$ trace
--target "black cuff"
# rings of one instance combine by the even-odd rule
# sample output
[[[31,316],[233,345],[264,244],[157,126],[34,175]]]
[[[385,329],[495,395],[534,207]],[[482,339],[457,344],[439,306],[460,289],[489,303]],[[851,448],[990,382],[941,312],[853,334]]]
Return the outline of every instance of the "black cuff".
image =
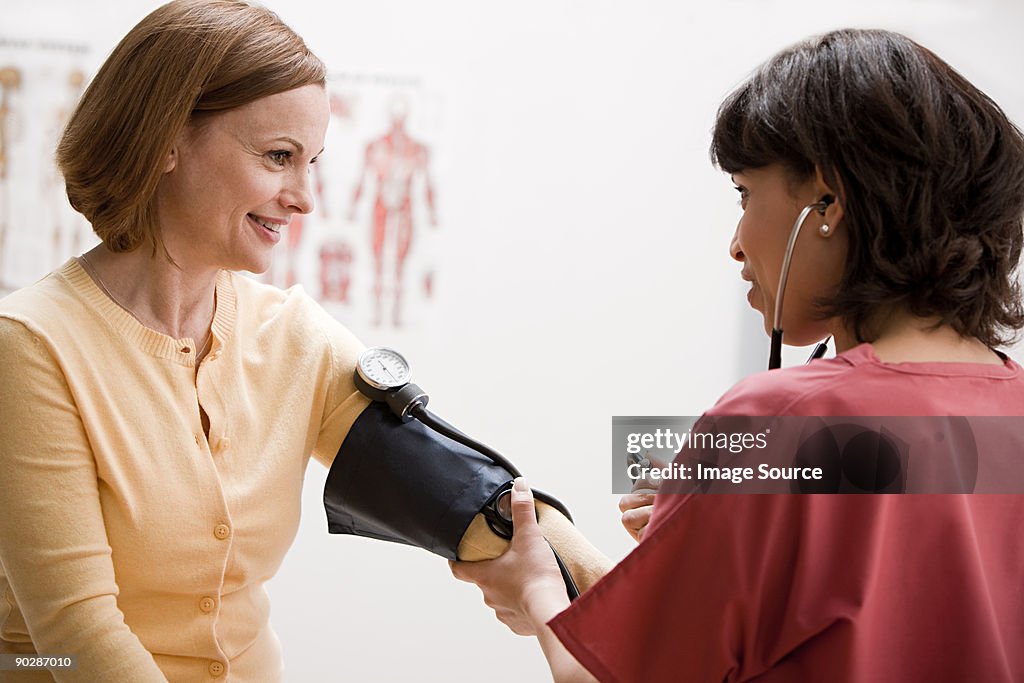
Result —
[[[497,489],[511,480],[510,473],[475,451],[435,432],[418,421],[401,422],[383,403],[370,404],[355,421],[334,460],[325,485],[324,500],[330,533],[354,535],[413,545],[454,561],[459,543],[473,518]]]

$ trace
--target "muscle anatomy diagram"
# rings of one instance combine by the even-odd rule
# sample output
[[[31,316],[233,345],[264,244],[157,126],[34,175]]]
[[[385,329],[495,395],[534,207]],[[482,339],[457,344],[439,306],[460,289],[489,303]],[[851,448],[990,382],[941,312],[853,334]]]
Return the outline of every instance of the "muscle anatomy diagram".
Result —
[[[408,106],[399,100],[392,104],[390,128],[384,134],[370,141],[365,147],[363,166],[352,194],[349,219],[355,221],[359,203],[368,184],[373,183],[374,193],[370,225],[373,265],[373,325],[380,325],[384,319],[387,300],[391,303],[391,323],[396,327],[401,327],[405,263],[413,244],[415,189],[421,185],[431,225],[437,225],[433,187],[429,172],[429,151],[426,145],[411,137],[406,129]]]

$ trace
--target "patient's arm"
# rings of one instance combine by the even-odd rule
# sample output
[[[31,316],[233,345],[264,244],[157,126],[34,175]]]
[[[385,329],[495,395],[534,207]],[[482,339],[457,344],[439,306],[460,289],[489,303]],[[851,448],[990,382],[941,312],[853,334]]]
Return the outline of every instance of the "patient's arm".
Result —
[[[331,465],[323,491],[329,533],[348,534],[402,543],[426,549],[450,560],[479,561],[502,555],[510,543],[492,532],[480,511],[494,494],[509,483],[511,474],[476,451],[436,432],[419,421],[401,422],[384,403],[374,402],[365,407],[350,429]],[[588,542],[564,515],[544,503],[537,502],[541,530],[556,549],[582,593],[613,566],[610,560]]]
[[[545,503],[537,502],[539,522],[544,535],[556,550],[568,569],[581,593],[588,589],[610,570],[614,563],[589,542],[564,515]],[[467,529],[458,547],[458,559],[464,561],[480,561],[498,557],[508,548],[509,541],[498,536],[491,530],[482,514],[477,514]]]

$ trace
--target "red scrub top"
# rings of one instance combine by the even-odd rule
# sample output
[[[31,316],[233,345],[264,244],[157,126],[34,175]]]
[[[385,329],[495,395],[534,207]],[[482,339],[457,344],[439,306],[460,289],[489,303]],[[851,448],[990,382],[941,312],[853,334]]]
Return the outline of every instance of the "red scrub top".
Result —
[[[1024,497],[1013,495],[660,495],[643,542],[616,568],[549,624],[571,653],[602,682],[857,681],[1024,681]],[[1024,415],[1024,381],[1020,366],[1008,359],[1001,365],[949,363],[881,364],[867,343],[832,359],[748,378],[729,391],[711,411],[710,415]]]

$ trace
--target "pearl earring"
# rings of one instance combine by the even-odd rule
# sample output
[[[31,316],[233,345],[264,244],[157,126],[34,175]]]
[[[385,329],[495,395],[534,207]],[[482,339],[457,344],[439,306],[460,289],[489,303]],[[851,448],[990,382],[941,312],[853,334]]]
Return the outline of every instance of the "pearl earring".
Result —
[[[831,229],[828,224],[824,224],[819,228],[819,232],[822,237],[828,237],[831,233]]]

